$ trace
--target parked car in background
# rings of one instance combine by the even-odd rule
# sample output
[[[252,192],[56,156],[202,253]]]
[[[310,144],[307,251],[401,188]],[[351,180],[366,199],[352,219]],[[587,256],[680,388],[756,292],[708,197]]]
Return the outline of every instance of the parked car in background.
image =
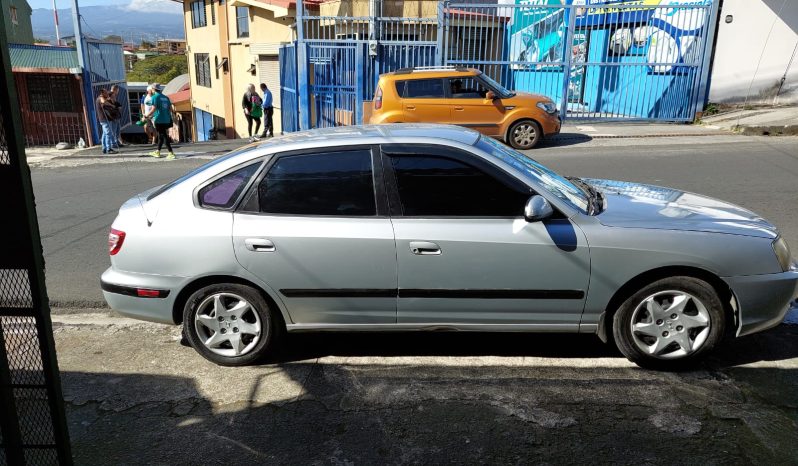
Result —
[[[213,161],[168,184],[136,196],[122,206],[109,234],[110,267],[102,276],[102,289],[109,305],[126,316],[183,326],[189,342],[203,357],[222,365],[246,365],[271,352],[284,331],[341,331],[452,330],[512,332],[590,332],[615,343],[626,357],[644,367],[674,369],[699,360],[725,339],[761,331],[779,324],[796,294],[798,268],[776,227],[756,214],[726,202],[666,188],[631,183],[563,177],[521,153],[477,132],[452,126],[407,124],[386,126],[344,127],[298,133],[246,147]]]
[[[441,68],[407,68],[381,75],[374,96],[372,113],[368,123],[375,124],[398,123],[438,123],[459,125],[476,130],[485,135],[497,138],[517,149],[529,149],[536,146],[542,139],[559,133],[561,126],[560,115],[554,102],[546,96],[510,91],[477,69],[445,67]]]

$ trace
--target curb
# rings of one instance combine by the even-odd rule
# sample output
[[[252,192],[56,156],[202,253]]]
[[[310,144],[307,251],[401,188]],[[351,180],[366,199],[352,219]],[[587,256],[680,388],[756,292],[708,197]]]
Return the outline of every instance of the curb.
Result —
[[[752,136],[798,136],[798,125],[772,125],[760,126],[738,125],[733,125],[732,130],[740,134]]]

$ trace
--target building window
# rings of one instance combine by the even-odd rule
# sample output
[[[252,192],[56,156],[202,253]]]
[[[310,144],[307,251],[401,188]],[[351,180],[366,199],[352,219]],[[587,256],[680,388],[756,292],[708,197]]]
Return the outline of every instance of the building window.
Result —
[[[196,78],[196,84],[205,87],[211,87],[211,78],[209,54],[205,53],[198,53],[194,55],[195,60]]]
[[[244,38],[249,37],[249,7],[236,7],[237,36],[239,38]]]
[[[216,8],[214,7],[213,0],[211,0],[210,3],[210,9],[211,13],[212,25],[215,25],[216,23]]]
[[[192,1],[191,5],[192,27],[195,28],[203,27],[207,25],[206,12],[206,5],[205,0]]]
[[[214,56],[215,62],[215,76],[217,80],[220,78],[219,67],[220,69],[218,56]]]
[[[10,6],[10,15],[12,23],[16,25],[18,23],[17,8],[13,6]]]
[[[54,75],[32,75],[27,77],[27,85],[28,97],[31,111],[36,112],[76,112],[73,104],[72,87],[70,81],[70,76]]]

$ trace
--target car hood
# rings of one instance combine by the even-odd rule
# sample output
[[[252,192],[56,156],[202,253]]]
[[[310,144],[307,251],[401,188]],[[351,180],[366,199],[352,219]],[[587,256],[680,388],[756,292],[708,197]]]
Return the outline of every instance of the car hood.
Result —
[[[769,238],[773,239],[778,236],[778,229],[766,220],[751,211],[736,205],[701,195],[669,188],[620,181],[593,179],[583,179],[588,183],[600,191],[606,198],[605,210],[596,217],[604,225],[614,227],[659,229],[710,232]]]
[[[512,101],[508,103],[525,103],[534,105],[538,102],[544,101],[548,101],[552,100],[543,95],[524,92],[512,91],[516,94],[508,99],[504,99],[502,100]]]

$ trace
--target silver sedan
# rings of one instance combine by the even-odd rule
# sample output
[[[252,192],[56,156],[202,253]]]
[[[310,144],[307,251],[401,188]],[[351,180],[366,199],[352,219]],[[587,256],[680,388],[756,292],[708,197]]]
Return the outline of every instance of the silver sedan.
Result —
[[[285,331],[393,331],[442,330],[595,333],[641,367],[675,369],[697,361],[724,340],[768,329],[780,323],[797,291],[798,269],[776,227],[752,212],[715,199],[661,187],[605,180],[565,178],[518,152],[468,129],[431,124],[338,128],[296,134],[245,147],[213,161],[168,184],[133,197],[122,206],[109,235],[110,268],[102,275],[102,289],[110,306],[126,316],[183,326],[189,342],[203,357],[222,365],[248,365],[272,351]]]

